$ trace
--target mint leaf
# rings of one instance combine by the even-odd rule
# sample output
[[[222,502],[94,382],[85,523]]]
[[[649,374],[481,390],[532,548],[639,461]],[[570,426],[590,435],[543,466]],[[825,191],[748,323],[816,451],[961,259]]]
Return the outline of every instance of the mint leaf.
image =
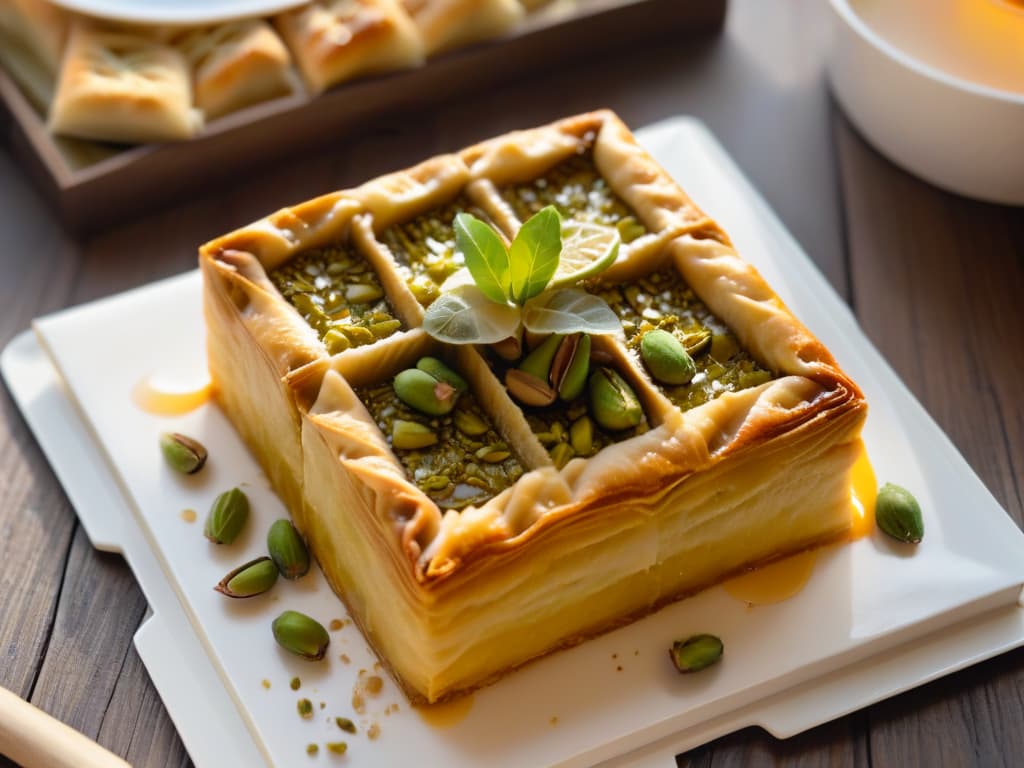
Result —
[[[511,282],[509,253],[500,237],[492,227],[469,213],[460,213],[455,217],[454,227],[456,238],[456,247],[463,255],[467,266],[476,284],[486,297],[492,301],[503,304],[509,302]]]
[[[536,333],[570,333],[581,332],[598,335],[621,334],[622,326],[618,317],[603,299],[578,289],[561,289],[545,293],[526,303],[523,309],[523,324],[527,329]]]
[[[519,307],[492,301],[475,285],[464,285],[450,293],[443,293],[426,310],[423,323],[424,330],[433,337],[441,341],[456,344],[478,343],[483,344],[495,343],[515,334],[519,330],[521,312]]]
[[[549,205],[538,212],[523,224],[512,243],[509,252],[511,279],[511,299],[520,305],[542,292],[557,269],[562,248],[560,216],[554,206]]]

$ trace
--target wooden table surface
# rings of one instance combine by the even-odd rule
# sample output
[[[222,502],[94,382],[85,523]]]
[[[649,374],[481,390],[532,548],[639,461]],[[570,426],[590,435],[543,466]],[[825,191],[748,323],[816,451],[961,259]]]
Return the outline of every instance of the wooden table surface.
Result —
[[[863,328],[1018,525],[1024,517],[1024,210],[982,204],[939,191],[896,168],[863,141],[830,100],[824,78],[829,19],[821,1],[732,0],[725,34],[713,41],[616,49],[543,78],[509,84],[427,113],[390,118],[311,156],[253,172],[235,184],[84,240],[68,236],[16,164],[9,147],[0,147],[0,347],[28,325],[33,317],[193,268],[197,244],[275,209],[516,127],[525,127],[600,106],[611,106],[634,128],[678,113],[704,119],[857,315]],[[130,641],[146,612],[146,602],[122,558],[94,550],[8,393],[0,394],[0,683],[140,766],[179,766],[191,763]],[[756,728],[745,729],[679,757],[679,765],[992,766],[1024,765],[1024,650],[1017,650],[793,738],[780,742]]]

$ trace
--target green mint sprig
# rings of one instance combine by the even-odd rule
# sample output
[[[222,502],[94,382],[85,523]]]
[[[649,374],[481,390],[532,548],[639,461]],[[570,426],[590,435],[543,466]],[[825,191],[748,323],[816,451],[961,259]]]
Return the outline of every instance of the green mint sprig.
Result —
[[[456,249],[463,254],[466,267],[450,277],[442,287],[442,294],[425,312],[424,329],[437,339],[453,344],[494,343],[519,334],[522,328],[541,334],[581,332],[600,335],[621,333],[621,325],[617,316],[602,299],[579,289],[558,287],[597,273],[614,262],[620,245],[617,231],[595,225],[574,225],[570,238],[573,259],[563,264],[563,228],[560,216],[554,206],[547,206],[525,222],[508,248],[492,227],[468,213],[461,213],[455,218]]]

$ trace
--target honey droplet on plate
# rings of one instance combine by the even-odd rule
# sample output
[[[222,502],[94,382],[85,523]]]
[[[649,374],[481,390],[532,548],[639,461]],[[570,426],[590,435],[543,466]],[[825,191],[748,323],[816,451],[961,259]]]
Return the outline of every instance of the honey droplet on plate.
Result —
[[[878,488],[876,476],[866,452],[863,448],[861,454],[851,471],[851,498],[853,509],[853,522],[850,535],[851,539],[858,539],[869,535],[875,529],[875,506]]]
[[[197,389],[178,389],[164,385],[153,376],[146,376],[135,385],[132,391],[132,400],[136,406],[147,413],[160,416],[177,416],[192,411],[209,401],[212,391],[212,384],[208,381]]]
[[[185,509],[179,514],[182,520],[188,523],[194,523],[197,518],[197,512],[193,509]]]
[[[422,704],[416,705],[414,709],[422,720],[432,727],[441,729],[453,727],[464,720],[472,709],[474,701],[473,695],[469,694],[448,702],[430,705]]]
[[[728,594],[737,599],[752,605],[763,605],[781,602],[798,594],[805,586],[811,577],[818,554],[818,550],[809,550],[766,565],[724,582],[723,586]]]

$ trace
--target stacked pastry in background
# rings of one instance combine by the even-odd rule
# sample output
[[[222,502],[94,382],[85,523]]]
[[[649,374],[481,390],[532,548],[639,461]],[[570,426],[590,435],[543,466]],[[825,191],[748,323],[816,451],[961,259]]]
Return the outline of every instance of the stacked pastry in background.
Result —
[[[187,140],[201,132],[207,122],[270,99],[304,92],[315,94],[354,78],[421,66],[431,55],[505,34],[542,1],[532,0],[319,0],[267,19],[248,19],[197,29],[119,25],[83,17],[41,0],[0,0],[0,61],[47,118],[49,129],[55,134],[99,141],[130,144]]]

